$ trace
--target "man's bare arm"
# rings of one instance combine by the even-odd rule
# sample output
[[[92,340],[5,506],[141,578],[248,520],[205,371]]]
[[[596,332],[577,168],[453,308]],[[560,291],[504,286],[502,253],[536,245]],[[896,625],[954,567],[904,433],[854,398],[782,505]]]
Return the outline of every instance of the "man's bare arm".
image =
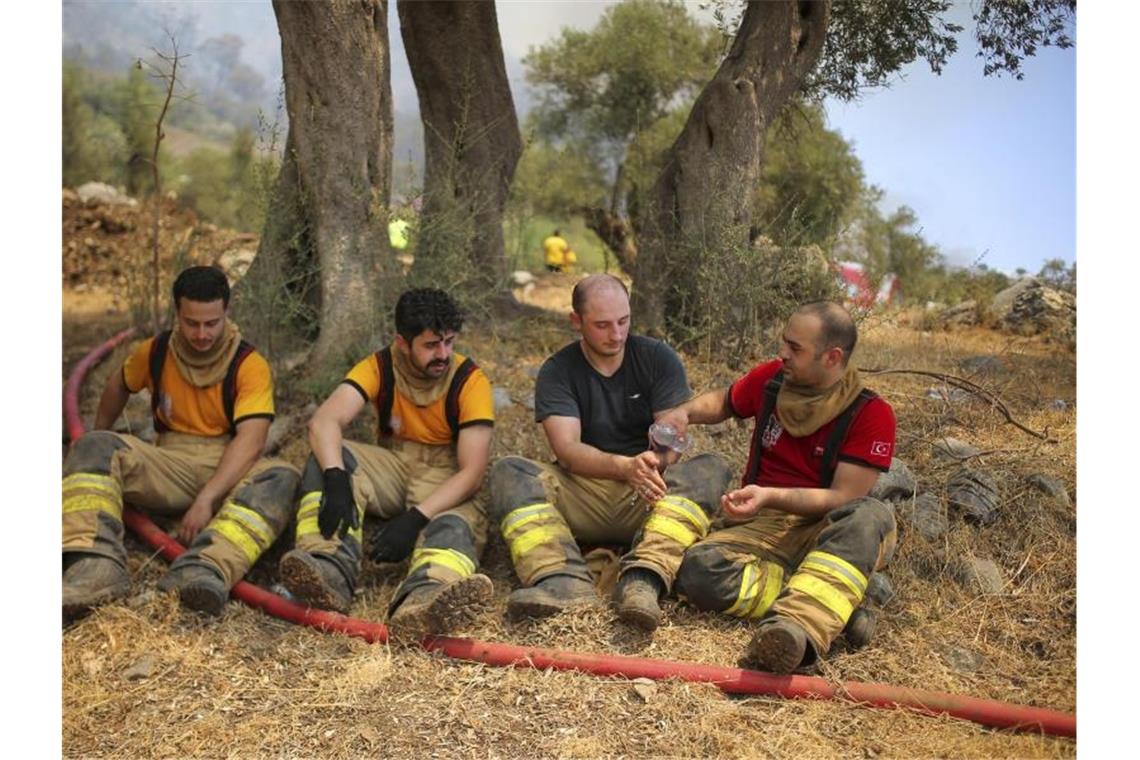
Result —
[[[658,470],[660,462],[657,454],[651,451],[645,451],[633,457],[605,452],[581,441],[581,423],[578,418],[562,416],[549,416],[541,422],[553,451],[559,462],[573,473],[581,476],[624,481],[650,499],[658,499],[666,493],[666,485]]]
[[[124,381],[121,368],[110,374],[101,396],[94,421],[93,430],[110,430],[116,420],[122,412],[131,394]]]
[[[262,455],[271,421],[265,418],[251,418],[238,423],[235,435],[227,445],[213,474],[200,490],[194,501],[181,520],[178,537],[188,544],[209,521],[220,507],[223,499],[245,476],[253,465]]]
[[[460,429],[457,446],[458,471],[442,483],[421,503],[416,506],[426,517],[431,518],[455,507],[465,501],[478,491],[483,481],[489,462],[493,432],[493,428],[488,425],[474,425]]]
[[[873,468],[847,462],[839,462],[831,488],[790,488],[749,485],[725,494],[722,498],[722,505],[725,515],[735,519],[750,517],[761,509],[769,508],[793,514],[815,517],[820,517],[850,501],[870,494],[880,472]]]
[[[342,452],[343,438],[343,431],[365,406],[365,399],[355,387],[342,382],[315,412],[308,425],[308,436],[310,447],[322,470],[333,468],[345,469]]]
[[[689,424],[715,424],[734,416],[729,401],[728,389],[721,389],[706,392],[674,408],[663,411],[654,416],[657,422],[670,424],[680,433],[684,434]]]

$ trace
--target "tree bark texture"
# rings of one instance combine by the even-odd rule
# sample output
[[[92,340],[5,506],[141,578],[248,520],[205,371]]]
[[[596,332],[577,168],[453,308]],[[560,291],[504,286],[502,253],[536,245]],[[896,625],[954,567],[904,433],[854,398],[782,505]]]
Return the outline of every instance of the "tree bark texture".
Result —
[[[399,1],[397,5],[402,35],[419,100],[425,145],[424,201],[413,273],[432,271],[432,260],[447,260],[468,268],[473,276],[472,286],[479,291],[508,293],[502,219],[508,191],[523,146],[505,68],[494,2]]]
[[[683,129],[667,155],[665,164],[635,222],[638,238],[638,255],[634,269],[633,312],[637,329],[661,336],[689,320],[695,302],[693,290],[700,252],[723,246],[747,246],[750,226],[749,191],[759,180],[764,139],[768,126],[816,64],[822,50],[830,11],[830,1],[796,2],[770,0],[749,2],[730,52],[698,98]]]
[[[312,288],[320,331],[308,361],[311,367],[324,367],[340,360],[370,334],[376,312],[375,271],[389,253],[386,236],[392,149],[392,110],[386,0],[329,0],[325,3],[272,0],[281,39],[286,106],[289,118],[286,153],[260,247],[249,276],[263,279],[286,270],[319,277],[319,288]]]

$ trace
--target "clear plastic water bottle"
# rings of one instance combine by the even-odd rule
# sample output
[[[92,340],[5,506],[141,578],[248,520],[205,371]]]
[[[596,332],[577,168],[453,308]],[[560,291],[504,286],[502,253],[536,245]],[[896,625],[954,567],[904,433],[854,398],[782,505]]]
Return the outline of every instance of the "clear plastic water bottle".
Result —
[[[679,433],[673,425],[666,423],[654,423],[649,427],[648,436],[651,449],[662,457],[658,470],[663,473],[670,461],[670,452],[675,452],[678,458],[691,446],[691,439],[684,435]]]

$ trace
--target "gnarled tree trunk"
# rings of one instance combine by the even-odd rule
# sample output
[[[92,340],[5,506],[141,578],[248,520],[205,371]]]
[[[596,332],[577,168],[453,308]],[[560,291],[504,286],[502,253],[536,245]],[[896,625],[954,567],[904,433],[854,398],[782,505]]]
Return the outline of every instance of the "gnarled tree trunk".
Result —
[[[700,251],[748,244],[750,223],[748,197],[759,178],[764,138],[768,125],[815,65],[822,50],[830,11],[830,2],[770,1],[748,3],[731,51],[699,97],[679,137],[671,147],[664,166],[635,221],[638,243],[632,304],[637,329],[653,334],[682,331],[693,317],[695,276]]]
[[[425,142],[425,195],[412,278],[439,273],[433,264],[445,259],[454,266],[467,267],[474,277],[467,284],[470,291],[509,293],[506,286],[506,262],[501,221],[510,185],[522,148],[517,119],[505,69],[495,7],[493,2],[414,2],[398,0],[401,31],[418,95]]]
[[[286,153],[258,254],[247,278],[247,292],[256,292],[260,282],[283,282],[306,293],[319,318],[319,333],[308,362],[315,370],[346,358],[371,331],[376,311],[374,279],[388,252],[386,229],[392,147],[392,122],[387,29],[387,0],[331,0],[317,3],[273,0],[281,41],[289,130]]]

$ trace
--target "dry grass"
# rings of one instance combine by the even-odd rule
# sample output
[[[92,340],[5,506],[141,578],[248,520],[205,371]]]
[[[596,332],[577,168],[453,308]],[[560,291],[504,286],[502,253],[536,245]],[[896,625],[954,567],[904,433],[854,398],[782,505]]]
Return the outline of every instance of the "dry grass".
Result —
[[[1069,740],[988,730],[968,722],[826,701],[728,697],[711,685],[660,682],[646,701],[625,680],[570,673],[492,668],[295,627],[231,602],[223,619],[214,623],[180,611],[173,600],[152,590],[165,564],[132,540],[131,567],[136,594],[125,604],[104,608],[65,631],[63,639],[63,752],[67,757],[353,757],[366,754],[390,757],[1073,757],[1077,746]],[[860,652],[832,654],[819,673],[829,679],[878,681],[1073,711],[1075,706],[1075,510],[1026,485],[1026,475],[1043,472],[1075,490],[1075,357],[1057,346],[991,332],[921,333],[895,318],[864,322],[858,365],[918,368],[961,375],[960,359],[979,354],[998,355],[1008,369],[992,377],[974,378],[1004,399],[1020,422],[1059,440],[1048,444],[1016,431],[982,403],[928,400],[929,379],[893,374],[869,382],[893,403],[900,424],[899,455],[913,466],[922,490],[941,496],[952,467],[932,457],[930,443],[946,434],[973,443],[985,452],[971,464],[993,472],[1004,501],[1000,520],[980,529],[953,517],[950,531],[936,543],[907,531],[889,573],[898,597],[884,612],[876,641]],[[650,639],[626,630],[607,609],[528,625],[503,621],[506,596],[517,584],[502,542],[495,537],[483,561],[496,586],[495,606],[464,633],[491,641],[734,665],[750,637],[747,625],[671,604],[664,626]],[[545,356],[571,338],[562,316],[466,331],[464,347],[517,402],[499,414],[495,453],[547,456],[546,443],[523,401],[533,390],[533,374]],[[953,562],[968,556],[988,557],[998,564],[1007,583],[1001,594],[980,596],[951,580]],[[358,617],[381,620],[402,568],[366,566],[363,591],[353,610]],[[697,431],[697,450],[716,450],[741,468],[747,451],[748,426],[732,423]],[[724,366],[693,359],[686,362],[696,390],[726,383],[737,373]],[[279,547],[256,568],[251,580],[270,584]],[[149,656],[153,670],[148,678],[127,680],[126,671]],[[285,454],[299,463],[307,452],[299,440]],[[102,373],[88,383],[87,404],[96,393]],[[1058,397],[1069,403],[1064,411],[1051,408]]]

